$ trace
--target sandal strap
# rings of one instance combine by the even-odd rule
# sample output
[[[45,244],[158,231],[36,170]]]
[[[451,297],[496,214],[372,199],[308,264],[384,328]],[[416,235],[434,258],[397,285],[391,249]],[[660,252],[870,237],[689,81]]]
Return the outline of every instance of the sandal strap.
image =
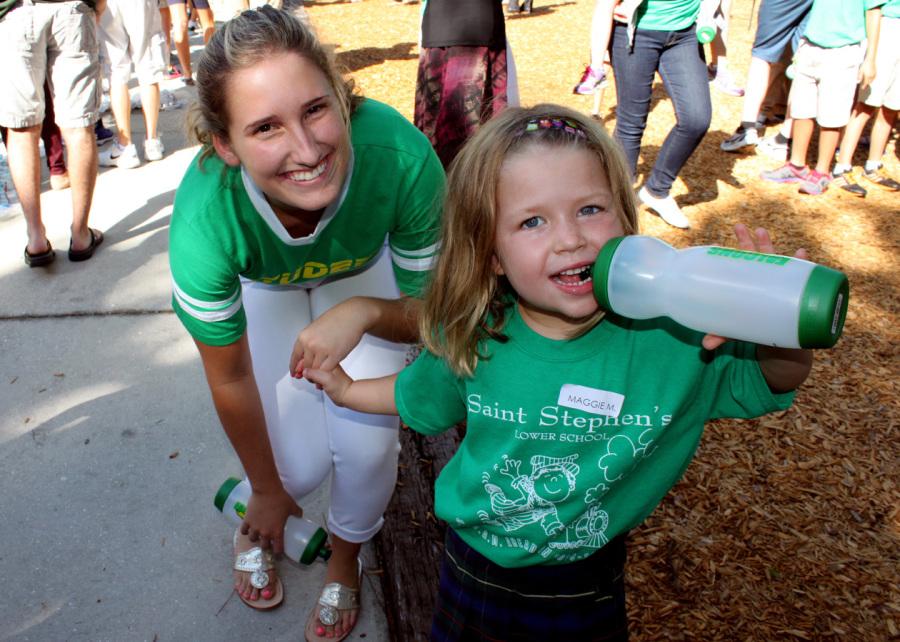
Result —
[[[335,608],[341,610],[345,610],[359,608],[359,590],[350,588],[337,582],[332,582],[324,586],[318,601],[321,606]]]
[[[253,587],[259,589],[265,588],[269,583],[269,577],[267,571],[274,568],[274,557],[270,551],[266,551],[259,547],[255,547],[248,550],[236,554],[235,558],[234,569],[239,571],[251,573],[250,582]]]

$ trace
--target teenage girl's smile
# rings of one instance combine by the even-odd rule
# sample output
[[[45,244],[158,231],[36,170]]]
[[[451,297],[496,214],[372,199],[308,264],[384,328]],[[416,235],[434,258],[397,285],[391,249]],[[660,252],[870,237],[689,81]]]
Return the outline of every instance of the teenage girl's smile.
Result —
[[[552,338],[567,338],[582,320],[596,312],[598,305],[593,295],[591,272],[598,252],[608,239],[625,234],[602,163],[593,152],[575,146],[564,147],[535,144],[515,153],[504,160],[497,189],[497,220],[495,238],[495,271],[506,277],[517,294],[520,312],[528,325],[540,334]]]
[[[310,220],[338,199],[348,170],[350,153],[348,128],[343,121],[336,96],[325,74],[309,60],[295,53],[279,53],[233,73],[228,82],[227,102],[229,121],[227,141],[217,141],[216,149],[226,162],[232,165],[240,164],[262,191],[278,216],[289,228],[292,219]]]

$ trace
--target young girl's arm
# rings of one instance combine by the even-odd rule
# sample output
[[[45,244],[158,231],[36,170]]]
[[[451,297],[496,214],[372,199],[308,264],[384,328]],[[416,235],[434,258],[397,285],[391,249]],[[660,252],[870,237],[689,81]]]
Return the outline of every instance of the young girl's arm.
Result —
[[[374,379],[363,379],[355,381],[350,378],[340,365],[330,370],[312,369],[302,369],[302,375],[315,384],[317,388],[324,391],[336,405],[350,408],[359,412],[378,414],[397,415],[398,412],[394,398],[394,390],[397,374]]]
[[[418,299],[407,297],[392,300],[373,297],[355,296],[332,307],[301,331],[294,345],[289,364],[290,372],[299,376],[298,367],[330,370],[346,357],[366,333],[392,342],[409,343],[418,341],[417,320],[420,303]]]
[[[758,345],[756,353],[760,368],[769,387],[774,392],[788,392],[800,386],[808,376],[812,366],[813,354],[812,350],[780,348]],[[734,227],[740,249],[772,254],[776,252],[768,232],[760,227],[753,236],[745,225],[739,224]],[[709,350],[714,350],[729,339],[715,335],[708,334],[703,339],[703,347]],[[801,249],[795,254],[799,258],[807,259],[807,253]]]

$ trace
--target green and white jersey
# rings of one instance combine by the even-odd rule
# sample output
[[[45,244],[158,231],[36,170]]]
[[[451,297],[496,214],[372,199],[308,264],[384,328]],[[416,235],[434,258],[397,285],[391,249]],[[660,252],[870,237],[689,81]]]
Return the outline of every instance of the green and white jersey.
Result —
[[[241,168],[228,167],[217,155],[207,159],[201,166],[196,157],[177,190],[170,228],[170,265],[173,281],[173,308],[193,338],[209,345],[227,345],[241,338],[247,324],[241,301],[240,277],[275,285],[311,287],[325,279],[342,278],[362,269],[380,254],[387,238],[398,287],[405,294],[415,296],[420,292],[434,260],[445,181],[443,169],[426,137],[393,108],[367,98],[351,118],[352,162],[339,200],[327,208],[314,232],[306,237],[291,239],[257,186]]]
[[[633,321],[610,315],[585,335],[569,341],[550,340],[530,330],[518,314],[512,312],[506,328],[508,343],[489,342],[472,379],[460,379],[449,370],[445,361],[425,352],[398,376],[394,395],[402,420],[418,432],[435,435],[465,419],[468,430],[458,450],[439,475],[435,490],[436,513],[470,546],[502,567],[568,563],[583,559],[647,517],[684,472],[696,451],[706,420],[723,417],[749,418],[790,406],[794,393],[775,395],[768,388],[755,357],[755,344],[731,342],[712,353],[701,349],[701,335],[665,319]]]

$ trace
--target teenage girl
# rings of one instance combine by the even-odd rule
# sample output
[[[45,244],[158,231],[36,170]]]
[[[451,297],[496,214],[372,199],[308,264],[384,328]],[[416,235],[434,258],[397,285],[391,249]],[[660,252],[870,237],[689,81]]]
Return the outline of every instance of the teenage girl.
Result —
[[[308,382],[290,379],[286,358],[293,346],[309,363],[328,368],[340,362],[357,377],[383,376],[404,367],[407,346],[395,342],[416,340],[417,295],[422,288],[434,254],[444,182],[444,172],[426,137],[392,107],[354,94],[352,82],[340,76],[327,50],[295,15],[267,6],[244,12],[216,31],[199,60],[197,83],[199,106],[193,129],[203,145],[177,190],[171,222],[169,251],[175,311],[197,345],[218,415],[253,489],[242,528],[235,535],[235,588],[246,605],[268,609],[282,602],[283,589],[270,554],[283,551],[283,527],[288,516],[302,513],[296,502],[331,478],[331,496],[327,520],[332,549],[323,590],[308,618],[306,640],[341,640],[349,633],[358,618],[360,580],[357,559],[361,544],[376,534],[395,484],[399,446],[397,417],[365,415],[337,408]]]
[[[292,371],[318,384],[337,404],[376,413],[397,413],[413,430],[434,435],[466,420],[468,432],[435,483],[436,514],[449,524],[432,640],[487,639],[627,639],[623,570],[626,533],[651,513],[690,463],[707,420],[722,417],[752,417],[788,407],[811,367],[810,351],[777,349],[694,332],[663,318],[636,322],[600,310],[592,294],[591,268],[599,250],[609,239],[638,231],[630,176],[616,144],[594,122],[564,107],[542,105],[529,109],[509,109],[485,125],[463,148],[450,170],[441,251],[419,322],[427,351],[401,373],[379,379],[353,381],[340,369],[308,368],[300,355],[292,355]],[[766,231],[736,227],[740,246],[771,253],[773,247]]]

